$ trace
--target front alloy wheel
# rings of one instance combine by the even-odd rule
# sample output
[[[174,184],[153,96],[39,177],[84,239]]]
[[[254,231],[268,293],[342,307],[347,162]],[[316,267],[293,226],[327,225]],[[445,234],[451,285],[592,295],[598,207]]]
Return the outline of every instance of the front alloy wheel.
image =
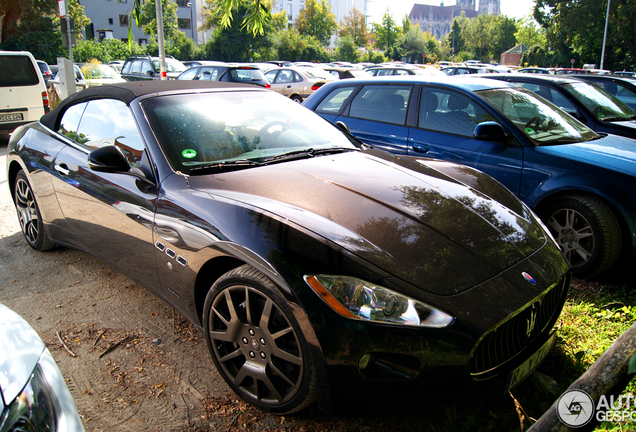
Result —
[[[24,171],[19,171],[16,177],[14,192],[15,205],[21,229],[28,244],[33,248],[40,251],[51,249],[55,245],[49,240],[45,230],[37,203],[30,185]]]
[[[601,273],[609,269],[618,259],[622,245],[620,224],[614,212],[600,198],[584,196],[570,196],[561,199],[553,204],[544,212],[546,224],[562,250],[565,257],[572,267],[576,276],[589,276]]]
[[[249,266],[243,266],[224,275],[215,283],[206,299],[204,310],[204,325],[206,340],[218,370],[232,389],[248,402],[261,409],[281,414],[295,412],[309,405],[314,399],[314,375],[308,353],[307,345],[293,315],[270,281],[262,274]]]

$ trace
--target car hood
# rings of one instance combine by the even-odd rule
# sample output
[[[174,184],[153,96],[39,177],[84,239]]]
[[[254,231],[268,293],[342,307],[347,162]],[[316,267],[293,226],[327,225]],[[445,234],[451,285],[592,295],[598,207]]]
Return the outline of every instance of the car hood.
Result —
[[[14,400],[27,383],[45,348],[43,343],[36,332],[24,319],[7,307],[0,304],[0,389],[5,405]]]
[[[189,177],[189,183],[192,188],[251,205],[315,232],[399,278],[427,291],[442,295],[450,295],[473,287],[493,277],[531,254],[545,244],[546,236],[541,226],[527,209],[498,183],[485,175],[479,178],[483,190],[489,190],[501,197],[499,201],[428,166],[423,162],[387,155],[377,157],[364,152],[355,151],[337,155],[323,156],[220,174]]]
[[[550,146],[538,147],[537,150],[542,153],[577,161],[619,172],[629,175],[634,176],[636,172],[636,145],[633,139],[609,134],[599,139],[575,144],[566,144]]]

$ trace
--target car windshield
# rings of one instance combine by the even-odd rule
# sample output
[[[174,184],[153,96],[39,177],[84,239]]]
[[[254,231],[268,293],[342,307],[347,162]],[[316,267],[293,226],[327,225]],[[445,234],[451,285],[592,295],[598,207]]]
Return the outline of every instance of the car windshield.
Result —
[[[618,99],[609,93],[588,82],[575,82],[562,85],[562,87],[581,103],[600,121],[615,121],[636,119],[636,112],[634,111]]]
[[[538,98],[534,93],[522,88],[499,88],[475,92],[494,108],[506,117],[536,145],[540,146],[588,141],[600,137],[596,133],[548,101]]]
[[[100,64],[90,64],[90,63],[81,67],[81,71],[86,79],[114,79],[118,77],[118,74],[110,67],[106,65]]]
[[[180,61],[173,59],[167,58],[165,59],[166,73],[179,73],[185,71],[187,68]],[[160,60],[153,60],[153,65],[156,71],[160,70]]]
[[[239,162],[246,166],[262,164],[283,155],[296,154],[305,151],[311,156],[319,152],[335,149],[354,150],[353,140],[322,118],[287,98],[271,92],[245,91],[227,91],[223,92],[156,96],[142,102],[142,107],[166,157],[175,171],[189,174],[194,168],[215,165],[221,166]]]

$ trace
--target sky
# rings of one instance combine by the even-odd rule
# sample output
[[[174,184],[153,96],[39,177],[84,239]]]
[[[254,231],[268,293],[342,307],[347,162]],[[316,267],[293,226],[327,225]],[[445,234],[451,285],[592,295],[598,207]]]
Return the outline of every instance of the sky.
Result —
[[[372,22],[381,23],[384,14],[387,8],[388,8],[395,22],[400,23],[404,15],[408,15],[415,3],[422,4],[435,5],[439,6],[442,0],[421,0],[417,1],[409,0],[371,0],[371,7]],[[534,0],[500,0],[501,14],[513,18],[519,19],[531,13],[531,9],[534,4]],[[447,0],[443,2],[445,6],[449,6],[457,4],[455,0]],[[478,7],[479,0],[476,1]]]

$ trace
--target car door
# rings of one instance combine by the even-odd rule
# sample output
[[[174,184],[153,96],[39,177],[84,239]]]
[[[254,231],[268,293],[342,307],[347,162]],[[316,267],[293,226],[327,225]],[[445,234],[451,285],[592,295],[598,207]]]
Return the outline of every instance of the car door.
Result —
[[[196,77],[194,79],[198,80],[202,80],[215,81],[219,78],[219,68],[212,66],[202,66],[199,70]]]
[[[409,84],[398,85],[378,84],[366,84],[356,93],[348,107],[333,120],[336,121],[340,120],[348,125],[352,134],[362,141],[380,149],[397,154],[406,154],[409,129],[406,125],[406,117],[413,87]]]
[[[453,162],[472,167],[485,172],[498,180],[514,193],[519,194],[522,173],[524,152],[521,145],[499,143],[479,140],[473,137],[473,132],[476,125],[485,121],[496,121],[495,117],[491,114],[476,100],[466,94],[450,89],[423,85],[419,96],[418,125],[410,128],[409,135],[408,154],[415,156],[419,155]]]
[[[62,122],[63,127],[58,132],[72,141],[57,154],[53,164],[53,186],[68,228],[78,238],[81,248],[131,277],[145,286],[155,286],[157,281],[153,241],[153,228],[157,189],[150,183],[128,173],[107,173],[95,171],[88,166],[88,158],[91,150],[105,146],[114,145],[121,151],[132,168],[152,179],[152,168],[142,139],[129,108],[121,101],[109,99],[98,99],[83,104],[81,118],[75,130],[71,122]]]
[[[292,70],[286,69],[282,69],[277,71],[273,70],[268,72],[266,76],[270,81],[272,90],[277,92],[288,97],[292,94],[294,83],[294,75]]]

